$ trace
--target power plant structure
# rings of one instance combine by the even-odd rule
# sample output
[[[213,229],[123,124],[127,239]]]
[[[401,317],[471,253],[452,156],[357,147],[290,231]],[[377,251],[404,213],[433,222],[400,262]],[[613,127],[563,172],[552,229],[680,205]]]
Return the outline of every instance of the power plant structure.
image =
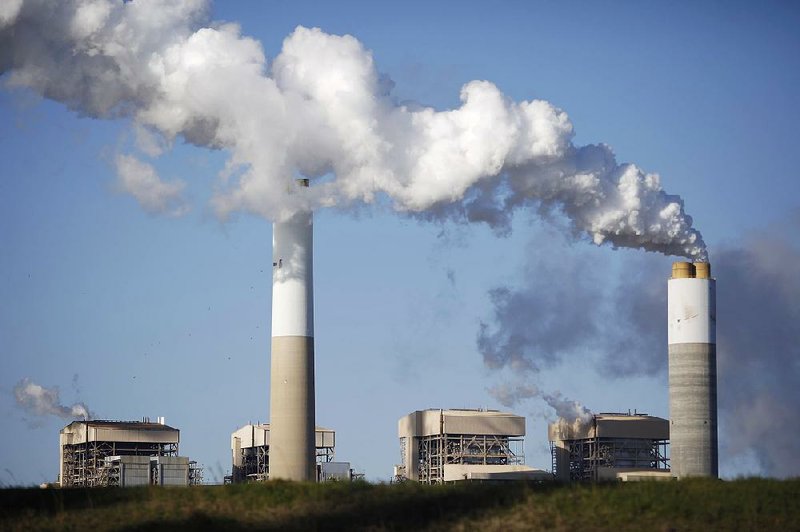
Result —
[[[401,453],[401,464],[395,467],[395,478],[429,484],[469,480],[516,480],[521,479],[552,480],[551,474],[524,465],[523,440],[525,433],[525,417],[493,410],[447,409],[429,409],[410,413],[398,421],[398,431]]]
[[[289,220],[273,223],[273,281],[270,404],[270,478],[303,481],[313,481],[316,477],[315,455],[314,321],[313,315],[313,213],[308,210],[295,213]],[[298,188],[297,193],[303,193],[310,183],[307,179],[297,180]]]
[[[180,437],[179,430],[165,424],[162,417],[154,424],[146,418],[141,421],[120,421],[96,420],[74,421],[61,430],[59,436],[60,457],[59,464],[59,486],[64,487],[163,485],[185,485],[202,483],[202,471],[186,457],[177,456]]]
[[[525,417],[487,409],[431,409],[414,411],[397,421],[402,462],[395,467],[394,478],[431,484],[461,481],[532,480],[591,481],[652,479],[718,476],[716,345],[716,282],[707,262],[675,262],[668,283],[669,420],[637,413],[602,413],[575,420],[560,419],[548,426],[553,473],[524,465]],[[313,214],[303,210],[286,221],[273,224],[273,290],[270,423],[245,425],[231,434],[232,474],[225,481],[240,482],[280,479],[303,481],[348,480],[364,476],[353,472],[349,462],[335,462],[335,431],[315,426],[313,281]],[[62,429],[59,436],[59,486],[66,487],[161,485],[190,485],[202,482],[202,470],[187,458],[178,456],[180,432],[160,419],[155,424],[145,417],[142,421],[76,420]],[[299,180],[298,193],[308,186],[308,180]]]
[[[671,466],[672,474],[678,478],[694,476],[718,477],[717,388],[716,361],[716,281],[711,276],[710,263],[675,262],[672,268],[672,275],[668,282],[669,408],[670,416]]]
[[[574,481],[633,480],[671,478],[668,455],[669,421],[644,414],[604,413],[572,421],[561,419],[547,426],[551,449],[553,473],[556,479],[563,482]]]
[[[270,424],[247,424],[231,434],[232,472],[230,479],[232,483],[238,483],[256,481],[264,481],[270,477],[271,436],[271,429]],[[348,480],[353,476],[348,462],[334,462],[335,452],[335,431],[317,426],[315,432],[315,478],[322,481],[331,479]]]

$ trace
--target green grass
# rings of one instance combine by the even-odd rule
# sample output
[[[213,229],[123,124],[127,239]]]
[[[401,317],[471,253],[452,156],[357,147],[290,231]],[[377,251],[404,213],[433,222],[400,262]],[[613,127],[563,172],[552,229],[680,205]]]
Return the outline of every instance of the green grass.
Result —
[[[209,486],[186,488],[72,489],[0,489],[0,530],[209,530],[545,530],[800,530],[800,480],[743,479],[729,482],[706,480],[589,485],[525,484],[464,484],[428,487],[409,483],[399,485],[332,483],[322,485],[284,482],[228,486]]]

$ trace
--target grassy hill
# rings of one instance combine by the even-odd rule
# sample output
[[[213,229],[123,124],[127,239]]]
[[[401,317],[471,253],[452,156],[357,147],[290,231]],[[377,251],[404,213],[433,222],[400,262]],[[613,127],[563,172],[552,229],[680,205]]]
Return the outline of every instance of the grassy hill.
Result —
[[[178,488],[78,489],[0,489],[0,530],[212,530],[549,530],[800,530],[800,480],[745,479],[733,481],[694,480],[690,481],[604,484],[580,486],[528,484],[524,483],[423,486],[410,483],[395,485],[356,483],[303,484],[278,481],[264,484]]]

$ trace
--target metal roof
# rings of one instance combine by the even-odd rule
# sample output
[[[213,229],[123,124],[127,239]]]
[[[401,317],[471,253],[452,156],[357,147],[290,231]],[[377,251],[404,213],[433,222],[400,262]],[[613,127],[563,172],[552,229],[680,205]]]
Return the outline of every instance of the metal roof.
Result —
[[[562,418],[548,426],[548,433],[550,441],[564,441],[594,438],[608,438],[669,440],[669,420],[653,416],[638,414],[622,414],[598,414],[583,420],[578,419],[571,422]]]
[[[421,411],[412,412],[398,421],[398,436],[403,437],[418,437],[444,434],[516,436],[525,436],[525,417],[495,410],[437,409],[429,409]]]
[[[126,430],[154,430],[161,431],[166,430],[177,431],[178,429],[167,425],[153,422],[133,421],[101,420],[90,420],[84,421],[74,421],[64,428],[71,427],[76,424],[82,424],[91,427],[99,427]]]
[[[237,444],[235,440],[239,440],[238,445],[242,448],[247,448],[263,446],[269,446],[270,442],[270,423],[260,423],[258,424],[248,424],[238,429],[231,434],[231,449],[235,448]],[[315,428],[315,447],[320,448],[330,447],[331,448],[335,447],[335,430],[317,426]]]

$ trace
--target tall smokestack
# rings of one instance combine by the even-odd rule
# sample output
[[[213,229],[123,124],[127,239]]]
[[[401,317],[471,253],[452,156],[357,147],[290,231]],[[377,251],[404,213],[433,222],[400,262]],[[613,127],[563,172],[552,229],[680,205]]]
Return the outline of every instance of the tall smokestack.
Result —
[[[678,477],[701,476],[718,477],[717,394],[716,361],[716,292],[715,279],[711,278],[710,263],[675,262],[672,268],[672,276],[668,283],[669,404],[670,408],[670,450],[672,475]]]
[[[300,211],[288,220],[274,223],[273,230],[273,287],[270,410],[269,479],[282,479],[302,481],[315,480],[315,410],[313,312],[313,215],[311,211]],[[299,187],[308,187],[308,180],[298,180]]]

